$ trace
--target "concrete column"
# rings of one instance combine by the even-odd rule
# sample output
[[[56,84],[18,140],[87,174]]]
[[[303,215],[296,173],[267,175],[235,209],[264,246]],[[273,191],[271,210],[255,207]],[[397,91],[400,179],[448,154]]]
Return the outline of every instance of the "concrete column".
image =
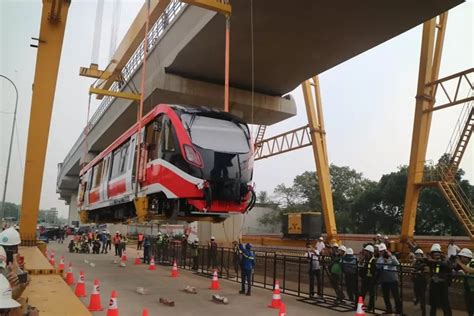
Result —
[[[79,217],[77,205],[77,193],[73,193],[71,196],[71,198],[69,204],[69,210],[68,225],[72,225],[72,221],[79,221]]]

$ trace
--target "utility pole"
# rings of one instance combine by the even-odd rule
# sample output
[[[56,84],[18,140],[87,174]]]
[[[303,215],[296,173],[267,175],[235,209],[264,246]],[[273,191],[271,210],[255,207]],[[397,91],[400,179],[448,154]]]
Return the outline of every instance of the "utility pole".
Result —
[[[5,205],[6,193],[8,181],[9,172],[11,156],[13,140],[16,121],[16,117],[18,101],[18,91],[16,86],[12,80],[5,76],[0,74],[0,76],[10,82],[13,86],[15,90],[16,95],[14,112],[13,121],[11,132],[10,142],[9,147],[6,172],[4,184],[2,201],[0,213],[0,221],[3,227],[3,219],[5,216]]]

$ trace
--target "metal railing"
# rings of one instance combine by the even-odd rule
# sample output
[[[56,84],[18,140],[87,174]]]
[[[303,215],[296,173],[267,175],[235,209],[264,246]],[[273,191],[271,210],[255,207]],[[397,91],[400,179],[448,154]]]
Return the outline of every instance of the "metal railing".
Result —
[[[172,24],[183,11],[187,4],[181,2],[177,0],[172,0],[164,12],[154,25],[151,28],[147,36],[148,44],[148,48],[150,52],[154,49]],[[121,71],[123,82],[114,82],[109,90],[117,92],[123,90],[139,68],[143,62],[144,50],[144,40],[142,42]],[[86,127],[85,127],[65,158],[62,166],[64,167],[71,157],[79,148],[85,138],[85,132],[88,128],[89,132],[100,119],[115,99],[115,97],[106,96],[89,120]],[[63,177],[64,168],[61,171],[61,176],[57,178],[59,179]]]
[[[464,105],[459,116],[452,134],[448,144],[445,152],[449,154],[451,159],[455,157],[457,146],[461,138],[464,131],[465,126],[468,120],[470,120],[471,114],[472,109],[474,105],[474,101],[472,101],[464,104]],[[471,92],[471,96],[474,96],[474,92]]]
[[[299,297],[299,301],[342,311],[350,311],[354,306],[354,301],[345,299],[335,304],[339,294],[347,297],[347,280],[344,263],[342,263],[340,277],[336,280],[331,272],[331,266],[333,259],[329,256],[320,256],[321,270],[320,280],[322,285],[320,293],[325,300],[309,297],[309,263],[305,252],[301,251],[293,254],[279,251],[267,251],[263,249],[255,249],[256,262],[252,276],[252,286],[265,289],[274,290],[275,280],[280,282],[280,289],[282,293]],[[196,263],[191,256],[191,245],[182,246],[181,242],[172,242],[157,248],[153,238],[150,256],[155,256],[157,264],[170,265],[176,260],[178,266],[182,269],[192,270],[199,275],[210,277],[214,270],[218,270],[219,278],[237,282],[241,281],[240,267],[238,257],[232,248],[219,247],[212,255],[208,246],[199,246]],[[401,263],[400,265],[392,266],[393,272],[398,275],[402,312],[407,301],[412,301],[414,293],[412,278],[414,270],[411,264]],[[460,309],[465,309],[463,297],[463,276],[455,274],[449,276],[452,281],[450,289],[451,294],[450,298],[453,308]],[[363,273],[361,262],[355,261],[355,282],[356,296],[360,295],[361,280],[359,276]],[[375,309],[380,311],[385,309],[380,290],[380,282],[375,282]],[[384,267],[378,264],[377,271],[382,271]],[[317,292],[316,284],[313,292]],[[369,293],[365,299],[368,301]]]

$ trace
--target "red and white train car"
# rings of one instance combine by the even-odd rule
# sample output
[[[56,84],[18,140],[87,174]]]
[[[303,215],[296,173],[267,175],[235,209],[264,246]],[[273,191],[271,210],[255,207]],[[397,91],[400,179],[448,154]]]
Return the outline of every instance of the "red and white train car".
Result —
[[[201,107],[189,107],[164,104],[157,106],[142,118],[140,136],[140,161],[137,169],[137,158],[138,123],[133,126],[96,157],[80,171],[80,179],[78,199],[78,209],[87,212],[88,220],[95,222],[115,222],[127,220],[137,216],[133,202],[136,197],[147,197],[149,206],[148,211],[149,218],[163,216],[191,220],[202,219],[218,221],[224,220],[230,213],[244,213],[253,207],[255,196],[251,184],[253,169],[253,149],[248,127],[244,121],[230,114]]]

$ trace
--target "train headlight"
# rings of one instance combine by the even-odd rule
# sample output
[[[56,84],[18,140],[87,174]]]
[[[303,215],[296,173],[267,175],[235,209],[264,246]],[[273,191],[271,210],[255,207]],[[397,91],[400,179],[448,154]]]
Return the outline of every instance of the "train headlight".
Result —
[[[188,162],[200,168],[204,167],[203,166],[203,164],[201,156],[196,150],[194,147],[184,144],[184,150],[185,158]]]

